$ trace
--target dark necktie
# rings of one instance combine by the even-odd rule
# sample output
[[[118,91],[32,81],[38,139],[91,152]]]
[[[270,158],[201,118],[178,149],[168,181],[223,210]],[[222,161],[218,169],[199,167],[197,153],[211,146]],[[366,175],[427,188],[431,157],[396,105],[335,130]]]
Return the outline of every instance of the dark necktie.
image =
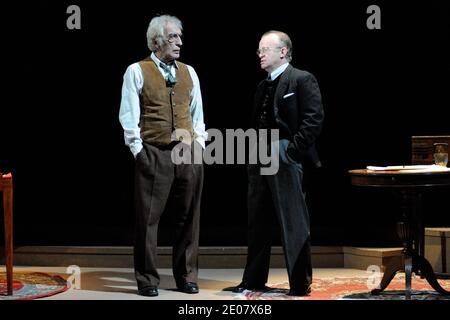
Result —
[[[170,66],[167,65],[161,62],[160,65],[160,66],[164,71],[167,75],[166,82],[166,86],[171,87],[173,87],[176,83],[176,78],[172,75]]]

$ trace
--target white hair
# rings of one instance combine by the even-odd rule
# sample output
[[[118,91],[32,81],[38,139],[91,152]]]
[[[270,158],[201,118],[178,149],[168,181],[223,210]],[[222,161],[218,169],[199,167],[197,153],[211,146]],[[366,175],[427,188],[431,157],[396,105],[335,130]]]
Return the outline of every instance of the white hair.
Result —
[[[152,52],[156,51],[159,47],[163,45],[165,37],[167,37],[166,31],[166,27],[168,23],[174,23],[182,31],[182,23],[177,17],[168,15],[162,15],[160,16],[154,17],[151,21],[147,30],[147,43],[149,48]]]

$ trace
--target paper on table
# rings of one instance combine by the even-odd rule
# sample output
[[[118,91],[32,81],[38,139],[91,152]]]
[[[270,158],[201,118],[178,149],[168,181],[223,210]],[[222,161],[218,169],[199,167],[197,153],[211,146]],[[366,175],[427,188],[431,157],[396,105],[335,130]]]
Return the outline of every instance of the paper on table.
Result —
[[[384,167],[376,166],[369,166],[365,167],[369,170],[374,171],[403,171],[407,170],[424,171],[450,171],[450,168],[442,167],[444,166],[432,165],[401,165],[397,166],[388,166]]]

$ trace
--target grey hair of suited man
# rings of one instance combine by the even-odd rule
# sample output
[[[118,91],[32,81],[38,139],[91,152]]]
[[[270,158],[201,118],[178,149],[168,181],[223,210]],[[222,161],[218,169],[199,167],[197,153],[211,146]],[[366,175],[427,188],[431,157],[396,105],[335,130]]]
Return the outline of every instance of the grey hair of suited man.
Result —
[[[154,17],[151,21],[147,30],[147,45],[152,52],[158,51],[158,47],[161,47],[166,39],[167,38],[166,27],[168,23],[173,23],[181,30],[183,29],[181,21],[177,17],[169,15],[163,15]]]
[[[289,36],[285,33],[281,31],[272,30],[263,34],[262,37],[267,36],[265,35],[273,34],[277,35],[280,41],[280,46],[282,47],[286,47],[288,50],[286,57],[286,59],[289,63],[292,59],[292,53],[293,49],[292,48],[292,42]]]

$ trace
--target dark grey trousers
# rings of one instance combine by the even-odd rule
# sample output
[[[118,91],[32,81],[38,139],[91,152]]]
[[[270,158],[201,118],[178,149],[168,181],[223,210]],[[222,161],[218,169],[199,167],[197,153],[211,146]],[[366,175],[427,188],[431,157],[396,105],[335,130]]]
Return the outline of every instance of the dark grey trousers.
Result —
[[[160,281],[156,263],[157,257],[157,242],[158,224],[162,214],[169,215],[175,222],[173,253],[173,274],[178,287],[187,282],[197,282],[198,262],[199,220],[202,188],[203,182],[203,164],[183,164],[175,165],[171,159],[171,149],[163,149],[144,143],[144,148],[136,157],[135,180],[135,202],[136,216],[134,258],[135,275],[139,289],[151,286],[158,286]]]
[[[302,290],[312,282],[312,273],[309,216],[302,188],[303,169],[301,164],[289,161],[286,156],[285,149],[280,147],[280,163],[278,172],[274,175],[260,176],[260,165],[249,165],[248,170],[248,251],[247,262],[242,280],[251,286],[261,286],[267,283],[269,271],[271,248],[274,230],[273,226],[279,223],[288,275],[291,289]]]

